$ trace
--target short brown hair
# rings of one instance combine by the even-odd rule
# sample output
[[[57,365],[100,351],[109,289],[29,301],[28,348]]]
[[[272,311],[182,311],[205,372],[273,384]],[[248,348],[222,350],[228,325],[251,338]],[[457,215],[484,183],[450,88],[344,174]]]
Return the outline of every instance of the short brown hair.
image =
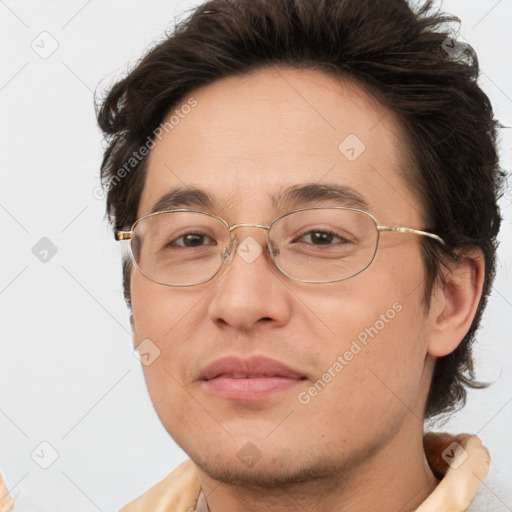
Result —
[[[176,24],[173,32],[149,51],[128,75],[113,86],[98,110],[98,122],[106,137],[107,144],[101,168],[103,184],[107,192],[107,215],[114,226],[124,228],[134,223],[144,182],[146,158],[136,161],[126,172],[126,165],[145,141],[154,138],[154,133],[167,114],[194,89],[224,77],[242,74],[268,65],[282,65],[316,69],[342,77],[349,77],[374,94],[401,121],[412,166],[405,178],[422,199],[426,209],[425,228],[442,236],[451,248],[448,252],[425,238],[422,242],[422,254],[426,268],[425,301],[428,310],[432,288],[439,278],[442,262],[469,248],[479,248],[485,256],[485,283],[478,309],[470,329],[454,352],[437,360],[425,413],[428,418],[465,404],[466,386],[481,387],[474,379],[471,349],[495,274],[496,240],[501,220],[497,203],[503,175],[498,163],[496,140],[499,125],[494,117],[490,101],[478,85],[479,67],[476,54],[469,44],[456,57],[447,50],[447,42],[452,47],[451,23],[461,20],[433,10],[433,1],[429,0],[414,12],[405,0],[211,0],[198,7],[184,20]],[[125,298],[131,308],[129,278],[132,265],[126,260],[123,266]]]

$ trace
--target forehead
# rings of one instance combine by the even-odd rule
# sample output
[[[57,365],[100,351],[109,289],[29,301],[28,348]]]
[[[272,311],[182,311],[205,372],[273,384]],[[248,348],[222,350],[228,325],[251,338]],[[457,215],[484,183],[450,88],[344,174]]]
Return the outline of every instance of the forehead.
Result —
[[[406,220],[420,217],[418,209],[410,207],[418,203],[409,189],[402,175],[406,160],[398,121],[392,113],[352,82],[343,81],[318,71],[287,68],[264,68],[245,75],[225,78],[193,91],[167,115],[165,121],[173,121],[161,134],[148,158],[146,179],[137,216],[145,215],[156,209],[161,209],[167,195],[192,188],[204,190],[208,195],[200,209],[223,215],[233,215],[232,221],[251,221],[246,215],[259,216],[258,222],[271,220],[290,206],[300,206],[300,201],[289,201],[291,188],[309,188],[309,200],[322,187],[317,200],[339,204],[340,195],[328,191],[338,187],[361,199],[359,206],[365,205],[382,218]],[[316,192],[310,193],[313,184],[317,185]]]

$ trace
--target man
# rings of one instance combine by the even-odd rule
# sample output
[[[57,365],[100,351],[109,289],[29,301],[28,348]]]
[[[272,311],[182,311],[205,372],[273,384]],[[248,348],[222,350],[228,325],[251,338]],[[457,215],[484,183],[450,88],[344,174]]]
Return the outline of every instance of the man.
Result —
[[[463,405],[466,386],[479,387],[472,374],[471,346],[492,283],[500,218],[496,200],[501,181],[496,149],[496,124],[489,101],[477,85],[478,67],[473,49],[456,41],[439,26],[456,19],[433,13],[430,1],[416,12],[403,0],[213,0],[199,7],[109,92],[97,115],[108,142],[102,169],[108,212],[119,240],[129,240],[132,258],[124,262],[124,290],[131,314],[134,347],[139,351],[149,393],[162,424],[191,459],[125,508],[122,512],[278,510],[395,511],[467,510],[487,473],[489,457],[476,436],[425,436],[423,421]]]

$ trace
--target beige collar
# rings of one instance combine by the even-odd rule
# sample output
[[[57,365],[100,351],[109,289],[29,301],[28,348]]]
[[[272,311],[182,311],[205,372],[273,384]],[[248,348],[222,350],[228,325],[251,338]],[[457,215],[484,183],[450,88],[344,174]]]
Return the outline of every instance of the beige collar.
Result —
[[[440,434],[428,433],[424,439],[424,443],[428,460],[434,472],[444,476],[434,492],[417,508],[415,512],[462,512],[468,509],[489,471],[490,457],[488,450],[484,447],[480,439],[476,435],[463,434],[452,436],[448,434]]]

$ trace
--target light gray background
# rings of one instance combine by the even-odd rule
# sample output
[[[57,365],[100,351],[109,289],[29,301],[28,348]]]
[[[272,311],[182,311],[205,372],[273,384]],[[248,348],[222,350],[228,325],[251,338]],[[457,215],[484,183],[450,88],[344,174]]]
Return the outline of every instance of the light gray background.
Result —
[[[102,136],[94,123],[93,92],[101,80],[104,86],[118,78],[152,41],[161,38],[175,18],[197,1],[65,1],[0,0],[1,69],[0,74],[1,185],[0,190],[0,221],[2,227],[0,293],[1,328],[0,379],[0,468],[14,494],[21,491],[17,511],[101,511],[116,510],[168,474],[186,455],[177,447],[160,424],[147,393],[140,365],[132,354],[128,315],[122,296],[120,266],[121,252],[104,220],[104,203],[92,194],[98,183]],[[512,428],[512,290],[510,273],[512,269],[512,187],[502,202],[504,216],[497,281],[486,313],[476,353],[480,378],[497,381],[489,390],[471,393],[466,409],[442,428],[450,431],[478,433],[492,452],[493,462],[487,484],[496,501],[496,510],[512,510]],[[443,8],[462,18],[461,35],[477,49],[483,71],[481,85],[491,98],[498,118],[507,126],[512,126],[511,0],[445,0]],[[31,251],[42,237],[50,238],[58,252],[44,264]],[[502,166],[510,172],[512,158],[510,129],[502,131]],[[49,462],[52,450],[39,444],[46,441],[58,452],[58,459],[45,471],[34,461]],[[31,48],[32,41],[44,52],[57,43],[58,49],[45,60]]]

